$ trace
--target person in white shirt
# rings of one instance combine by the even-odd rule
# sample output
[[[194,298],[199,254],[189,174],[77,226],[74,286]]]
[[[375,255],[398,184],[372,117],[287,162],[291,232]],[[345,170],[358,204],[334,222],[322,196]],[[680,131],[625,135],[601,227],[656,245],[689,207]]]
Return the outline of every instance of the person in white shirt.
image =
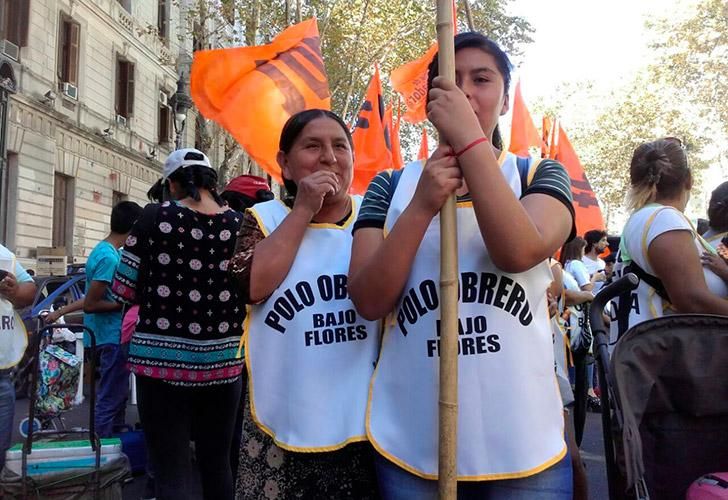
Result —
[[[605,262],[599,257],[605,250],[608,247],[607,232],[601,230],[596,229],[585,232],[584,239],[586,242],[585,255],[581,259],[589,273],[590,277],[605,270]],[[599,279],[595,281],[593,292],[597,294],[604,284],[604,279]]]
[[[628,197],[628,206],[633,212],[623,230],[615,272],[617,278],[631,270],[641,272],[646,276],[624,304],[621,297],[615,301],[616,309],[612,316],[611,338],[613,343],[630,328],[644,321],[672,313],[696,313],[728,315],[728,285],[710,269],[700,264],[702,252],[713,254],[714,250],[695,230],[683,213],[688,202],[692,185],[692,177],[684,147],[678,138],[665,138],[640,145],[634,153],[630,169],[631,187]]]
[[[5,452],[10,447],[15,409],[15,388],[10,374],[13,366],[19,362],[27,342],[25,338],[25,330],[21,320],[15,311],[32,304],[36,293],[36,286],[31,276],[17,261],[14,254],[4,246],[0,244],[0,314],[2,318],[0,330],[0,470],[3,466],[5,461]]]

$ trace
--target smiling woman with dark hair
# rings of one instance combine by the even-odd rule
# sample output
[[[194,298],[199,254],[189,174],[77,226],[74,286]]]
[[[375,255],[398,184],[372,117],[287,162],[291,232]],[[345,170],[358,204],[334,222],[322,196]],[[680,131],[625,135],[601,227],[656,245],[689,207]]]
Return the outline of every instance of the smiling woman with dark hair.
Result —
[[[323,498],[376,498],[371,448],[365,436],[365,414],[368,386],[379,347],[379,323],[360,318],[347,294],[347,273],[352,239],[351,232],[362,198],[348,195],[353,173],[352,138],[346,125],[331,111],[307,110],[291,117],[282,131],[278,160],[287,188],[294,196],[288,204],[278,199],[258,204],[246,211],[230,273],[239,283],[241,298],[249,307],[244,344],[249,383],[248,401],[245,407],[238,479],[238,498]]]

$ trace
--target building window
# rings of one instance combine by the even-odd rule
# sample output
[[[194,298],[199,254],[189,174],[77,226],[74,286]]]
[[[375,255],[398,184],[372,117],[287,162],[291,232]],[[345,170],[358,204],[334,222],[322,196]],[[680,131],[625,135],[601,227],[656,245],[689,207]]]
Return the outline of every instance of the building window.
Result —
[[[0,180],[0,237],[6,247],[11,248],[15,247],[15,231],[17,220],[18,180],[18,154],[13,152],[8,151],[6,167],[3,172],[0,172],[1,179]]]
[[[133,114],[134,100],[134,64],[121,58],[117,59],[116,76],[116,87],[115,108],[117,116],[127,119]]]
[[[67,254],[71,255],[73,219],[74,178],[59,173],[55,173],[54,178],[53,217],[52,224],[52,246],[63,246],[67,247]]]
[[[132,8],[131,5],[131,0],[117,0],[120,5],[128,12],[131,13]]]
[[[60,82],[65,83],[70,83],[78,86],[79,49],[80,43],[80,25],[67,16],[62,16],[60,26],[60,41],[59,45],[60,53],[58,70]]]
[[[172,0],[158,0],[158,33],[160,38],[165,41],[168,41],[169,35],[169,22],[170,18],[169,9],[169,2]]]
[[[160,99],[158,118],[158,143],[162,145],[169,144],[172,142],[172,138],[173,124],[172,125],[173,114],[169,105]],[[164,93],[160,90],[160,96]]]
[[[0,40],[6,40],[19,47],[27,45],[27,37],[29,21],[29,0],[0,0]]]
[[[112,194],[112,208],[116,206],[118,204],[124,201],[128,201],[128,195],[119,191],[114,190]]]

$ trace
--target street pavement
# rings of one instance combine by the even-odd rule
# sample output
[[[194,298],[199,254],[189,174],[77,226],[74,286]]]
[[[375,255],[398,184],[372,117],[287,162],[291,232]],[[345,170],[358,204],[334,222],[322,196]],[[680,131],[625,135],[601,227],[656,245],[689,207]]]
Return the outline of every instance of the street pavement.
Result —
[[[589,484],[590,500],[606,500],[608,496],[605,461],[604,457],[600,414],[589,412],[587,417],[581,452],[586,465]],[[86,426],[88,419],[87,399],[82,405],[63,414],[63,420],[67,428]],[[146,479],[143,474],[135,477],[124,486],[124,500],[138,500],[142,497]],[[24,399],[16,401],[13,443],[20,442],[19,425],[22,419],[26,417],[28,412],[28,399]],[[128,404],[126,422],[133,425],[138,422],[137,406]],[[195,491],[199,491],[199,479],[195,478],[193,482]]]

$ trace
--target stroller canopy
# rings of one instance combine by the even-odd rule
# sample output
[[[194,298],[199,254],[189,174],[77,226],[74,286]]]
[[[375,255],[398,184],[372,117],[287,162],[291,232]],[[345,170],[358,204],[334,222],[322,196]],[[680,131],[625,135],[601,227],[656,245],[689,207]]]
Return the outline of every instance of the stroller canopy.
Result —
[[[691,482],[706,473],[728,470],[728,317],[701,315],[675,315],[644,322],[631,329],[617,342],[611,360],[611,370],[619,420],[623,422],[622,438],[628,487],[636,487],[643,479],[652,498],[682,498]]]

